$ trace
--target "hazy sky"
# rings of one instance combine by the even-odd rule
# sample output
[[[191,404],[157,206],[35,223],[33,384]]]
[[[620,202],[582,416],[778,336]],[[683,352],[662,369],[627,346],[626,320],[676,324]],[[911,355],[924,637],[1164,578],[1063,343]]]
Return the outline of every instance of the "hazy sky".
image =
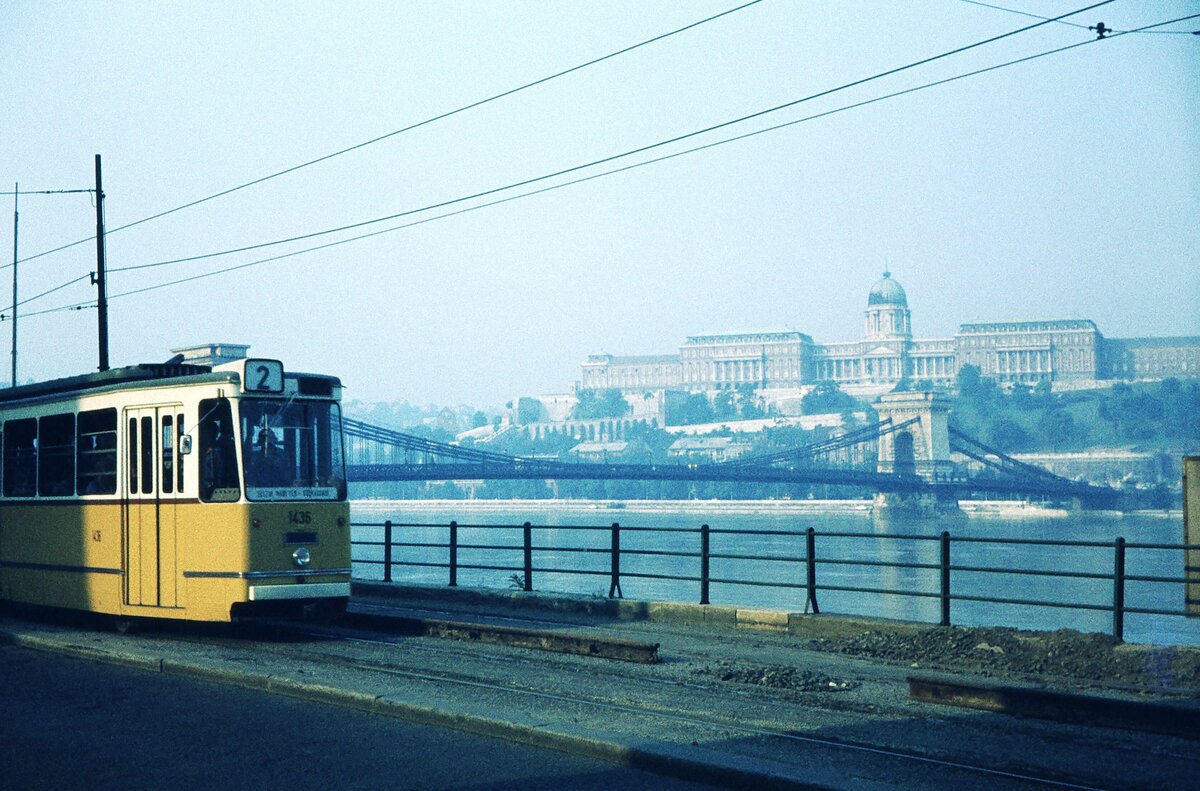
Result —
[[[1033,23],[1030,18],[956,0],[877,2],[764,2],[553,81],[304,169],[109,236],[111,358],[114,365],[164,360],[172,347],[215,341],[251,343],[251,354],[281,358],[290,368],[339,374],[353,399],[498,405],[518,394],[566,391],[587,353],[672,354],[689,333],[797,328],[820,342],[858,339],[869,286],[888,268],[908,292],[915,337],[949,337],[963,321],[1090,317],[1110,337],[1200,334],[1200,36],[1132,34],[587,182],[291,258],[131,296],[122,293],[433,216],[430,212],[288,245],[143,270],[114,270],[278,240],[428,206],[569,168],[738,118]],[[0,191],[92,187],[94,154],[102,154],[110,229],[396,130],[733,8],[739,2],[254,2],[98,3],[10,0],[0,5]],[[41,379],[95,369],[96,310],[23,315],[94,299],[95,246],[90,242],[19,265],[22,299],[82,276],[82,281],[21,307],[19,377]],[[1095,37],[1085,29],[1054,23],[962,54],[572,176],[589,175]],[[90,195],[20,196],[21,258],[90,236],[95,222]],[[1072,19],[1124,30],[1200,12],[1200,2],[1116,2]],[[1009,8],[1052,17],[1089,3],[996,0]],[[12,195],[0,196],[0,263],[12,261]],[[0,323],[1,378],[7,378],[10,323]],[[0,270],[0,303],[10,306],[11,266]],[[565,182],[565,176],[492,198]],[[1168,29],[1198,30],[1198,19]]]

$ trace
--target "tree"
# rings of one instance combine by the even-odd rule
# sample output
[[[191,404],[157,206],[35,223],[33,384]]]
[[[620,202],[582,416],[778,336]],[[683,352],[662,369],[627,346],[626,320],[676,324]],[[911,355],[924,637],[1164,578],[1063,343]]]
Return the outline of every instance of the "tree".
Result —
[[[741,409],[741,418],[749,420],[764,418],[766,414],[760,405],[756,402],[752,400],[743,403]]]
[[[848,411],[852,411],[858,407],[858,402],[852,397],[842,392],[836,382],[822,381],[802,397],[801,406],[804,414],[821,414]]]
[[[1052,409],[1043,413],[1038,421],[1037,427],[1044,440],[1055,451],[1082,444],[1086,437],[1086,427],[1077,424],[1071,414],[1061,409]]]
[[[739,384],[736,389],[737,395],[738,412],[743,419],[757,419],[765,416],[765,412],[756,399],[756,388],[754,384],[748,382]]]
[[[714,418],[719,421],[736,419],[738,415],[737,410],[734,404],[734,393],[727,390],[723,390],[716,395],[713,400],[712,411]]]
[[[471,422],[471,428],[477,428],[488,425],[489,421],[487,415],[482,411],[476,411],[473,416]]]
[[[980,391],[982,379],[980,370],[978,366],[971,364],[964,364],[959,369],[956,379],[957,388],[960,395],[966,398],[972,398]]]
[[[621,418],[632,412],[632,408],[623,396],[619,389],[611,388],[601,390],[588,388],[579,390],[577,394],[578,402],[572,412],[572,416],[577,419]]]
[[[702,393],[690,393],[679,391],[671,391],[666,394],[665,403],[665,419],[667,425],[687,425],[712,422],[714,418],[712,408],[706,396]]]
[[[1015,452],[1027,449],[1031,439],[1029,434],[1020,423],[1008,417],[1001,416],[990,422],[987,428],[987,436],[989,444],[993,445],[1006,452]]]
[[[1030,386],[1019,383],[1014,383],[1010,395],[1012,402],[1018,409],[1025,410],[1033,409],[1036,405]]]

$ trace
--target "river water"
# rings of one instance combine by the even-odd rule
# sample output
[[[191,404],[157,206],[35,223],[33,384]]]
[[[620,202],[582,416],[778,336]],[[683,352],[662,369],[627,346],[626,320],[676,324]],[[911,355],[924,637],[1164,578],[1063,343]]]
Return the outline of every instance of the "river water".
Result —
[[[699,602],[700,559],[653,554],[659,552],[699,553],[699,525],[711,526],[710,602],[714,604],[806,611],[804,535],[728,534],[722,530],[815,531],[816,582],[823,586],[923,592],[921,597],[833,590],[818,590],[819,611],[936,623],[940,618],[940,574],[936,568],[880,567],[875,563],[939,564],[941,532],[951,533],[951,565],[1045,571],[1040,575],[954,570],[951,579],[952,596],[1052,601],[1073,606],[1047,607],[953,599],[951,623],[962,625],[997,625],[1042,630],[1066,628],[1111,634],[1113,618],[1111,609],[1116,538],[1126,539],[1126,575],[1182,578],[1183,552],[1139,547],[1135,544],[1179,544],[1183,542],[1182,512],[1066,512],[1012,504],[964,504],[967,513],[930,518],[873,516],[869,502],[589,501],[413,501],[357,500],[351,502],[354,541],[381,542],[384,520],[393,521],[393,542],[441,546],[396,546],[392,560],[402,562],[392,569],[395,581],[425,584],[448,583],[448,522],[457,520],[459,545],[488,545],[489,549],[459,549],[458,585],[497,588],[517,587],[523,562],[521,523],[533,523],[534,590],[601,596],[608,594],[611,530],[575,530],[621,523],[621,591],[626,598]],[[1127,613],[1123,633],[1127,642],[1200,645],[1200,618]],[[1127,581],[1126,606],[1180,612],[1185,594],[1181,583]],[[355,577],[382,579],[381,546],[355,546]],[[1068,547],[990,542],[980,539],[1003,539],[1102,542],[1104,546]],[[1108,580],[1070,576],[1077,573],[1107,575]],[[588,574],[556,573],[545,569],[577,569]],[[651,579],[638,574],[667,575],[686,579]],[[721,558],[725,554],[775,559]],[[854,532],[853,538],[822,534]],[[764,581],[792,587],[765,587]]]

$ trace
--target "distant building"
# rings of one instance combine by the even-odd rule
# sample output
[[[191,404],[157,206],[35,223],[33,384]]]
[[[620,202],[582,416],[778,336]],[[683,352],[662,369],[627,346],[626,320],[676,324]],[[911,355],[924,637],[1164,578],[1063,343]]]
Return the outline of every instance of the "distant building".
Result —
[[[668,458],[672,459],[720,462],[739,457],[747,453],[752,449],[750,444],[728,436],[710,437],[689,437],[681,438],[672,443],[667,452]]]
[[[585,441],[573,447],[569,452],[573,456],[579,460],[600,463],[627,463],[648,462],[651,454],[649,446],[638,438],[634,440]]]
[[[749,386],[758,389],[793,389],[832,381],[850,390],[886,390],[905,380],[951,386],[963,364],[977,365],[982,375],[999,381],[1032,384],[1044,381],[1063,386],[1077,386],[1104,380],[1200,377],[1200,337],[1106,339],[1092,320],[1056,320],[963,324],[953,338],[913,340],[906,293],[887,271],[870,289],[864,316],[864,335],[862,340],[819,344],[808,335],[794,331],[719,334],[688,337],[677,355],[634,356],[590,355],[583,364],[579,388],[615,388],[627,393],[661,390],[709,391]]]

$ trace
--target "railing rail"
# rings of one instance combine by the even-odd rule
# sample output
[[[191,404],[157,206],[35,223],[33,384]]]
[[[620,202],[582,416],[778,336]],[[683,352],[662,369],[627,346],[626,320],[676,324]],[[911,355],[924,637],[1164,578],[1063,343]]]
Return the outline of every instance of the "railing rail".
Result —
[[[939,623],[951,626],[952,602],[970,602],[1112,613],[1111,635],[1118,643],[1125,639],[1125,614],[1187,616],[1183,610],[1131,605],[1126,598],[1130,583],[1184,586],[1200,582],[1180,560],[1183,577],[1128,573],[1127,553],[1200,550],[1200,545],[1128,542],[1119,537],[1112,541],[1035,539],[939,535],[802,530],[715,529],[704,523],[698,527],[652,527],[612,525],[578,525],[490,524],[387,522],[353,522],[357,531],[382,529],[381,540],[354,539],[352,547],[378,549],[377,557],[354,557],[356,566],[382,566],[383,581],[393,582],[395,568],[446,568],[449,586],[457,586],[460,570],[512,572],[513,585],[529,593],[534,590],[535,575],[550,574],[609,578],[608,598],[623,598],[622,581],[630,579],[698,583],[699,604],[709,604],[712,585],[736,585],[806,592],[804,610],[819,613],[818,597],[821,592],[845,592],[939,600]],[[1112,551],[1112,571],[1018,567],[953,562],[952,547],[956,544],[1097,550],[1106,548]],[[1069,601],[1030,597],[987,595],[962,589],[964,575],[1092,581],[1111,583],[1111,602]],[[818,567],[937,572],[936,585],[907,587],[845,584],[825,579]],[[880,557],[836,556],[827,549],[818,555],[818,540],[850,545],[853,550],[889,542],[937,543],[937,562],[884,559]],[[739,576],[713,576],[712,560],[794,565],[798,568],[791,581],[750,579]],[[803,539],[804,554],[771,554],[713,549],[713,542],[741,537]],[[695,550],[622,546],[622,534],[649,536],[693,535],[696,539]],[[608,554],[607,568],[561,567],[534,562],[536,557],[547,552],[581,558]],[[533,539],[548,531],[572,534],[607,534],[608,541],[591,546],[563,545]],[[668,573],[623,570],[622,557],[676,559],[682,561]],[[464,530],[519,534],[519,543],[462,541],[459,534]],[[396,539],[408,530],[446,530],[446,541]],[[404,550],[446,550],[446,562],[407,556]],[[477,562],[464,562],[462,553],[498,553],[515,557],[512,563],[499,562],[495,554]],[[687,574],[683,562],[696,562],[696,576]]]

